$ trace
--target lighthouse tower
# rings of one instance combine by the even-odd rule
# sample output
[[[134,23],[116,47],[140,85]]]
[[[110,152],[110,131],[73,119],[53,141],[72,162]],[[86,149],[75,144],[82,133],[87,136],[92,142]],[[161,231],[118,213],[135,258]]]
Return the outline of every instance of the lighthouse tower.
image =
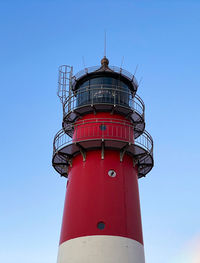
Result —
[[[62,129],[56,134],[53,144],[53,166],[60,175],[68,179],[57,263],[145,263],[138,187],[138,178],[144,177],[153,168],[153,141],[149,133],[145,131],[144,104],[141,98],[136,94],[138,86],[135,76],[121,68],[110,66],[108,60],[105,56],[101,61],[101,66],[87,68],[73,76],[73,68],[69,66],[60,66],[59,71],[59,82],[58,94],[63,106],[63,116]]]

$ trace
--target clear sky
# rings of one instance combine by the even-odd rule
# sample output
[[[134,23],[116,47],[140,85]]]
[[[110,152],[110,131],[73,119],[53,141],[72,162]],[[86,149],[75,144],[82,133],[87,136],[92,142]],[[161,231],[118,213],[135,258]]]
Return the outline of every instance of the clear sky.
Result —
[[[0,105],[1,115],[1,150],[0,154],[1,170],[0,199],[0,263],[56,263],[57,253],[64,201],[66,181],[57,174],[51,166],[52,144],[55,133],[61,128],[62,112],[61,104],[56,96],[57,78],[57,67],[62,64],[73,65],[75,73],[83,68],[82,56],[84,56],[86,66],[99,65],[103,54],[104,30],[107,29],[107,54],[111,65],[119,66],[124,55],[124,68],[133,73],[138,63],[137,79],[143,78],[138,93],[146,103],[146,128],[152,135],[154,139],[155,166],[148,176],[139,182],[146,259],[146,263],[200,263],[200,257],[200,222],[200,174],[199,170],[200,126],[199,120],[200,90],[200,33],[200,1],[188,0],[177,1],[173,0],[164,1],[148,0],[93,0],[89,1],[39,0],[19,1],[0,0],[0,69],[1,101]]]

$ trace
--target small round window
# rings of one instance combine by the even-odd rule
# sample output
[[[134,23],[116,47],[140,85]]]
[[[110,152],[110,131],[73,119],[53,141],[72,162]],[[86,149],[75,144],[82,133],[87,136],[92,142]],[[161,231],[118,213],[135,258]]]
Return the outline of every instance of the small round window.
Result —
[[[98,222],[97,227],[98,229],[103,230],[105,227],[105,223],[103,222]]]
[[[111,177],[116,177],[116,172],[113,170],[109,170],[108,175]]]
[[[99,125],[100,130],[105,131],[106,129],[106,125],[101,124],[100,127]]]

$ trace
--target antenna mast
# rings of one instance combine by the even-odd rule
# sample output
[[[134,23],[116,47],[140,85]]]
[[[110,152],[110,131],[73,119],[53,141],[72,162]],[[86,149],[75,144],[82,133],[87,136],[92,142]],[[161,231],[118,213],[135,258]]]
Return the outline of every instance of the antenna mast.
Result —
[[[106,57],[106,29],[104,32],[104,57]]]

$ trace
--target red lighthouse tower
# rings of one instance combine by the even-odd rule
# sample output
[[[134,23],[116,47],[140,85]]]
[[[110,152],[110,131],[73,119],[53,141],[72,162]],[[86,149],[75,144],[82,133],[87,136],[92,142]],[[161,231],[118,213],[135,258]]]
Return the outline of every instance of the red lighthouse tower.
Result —
[[[114,263],[118,262],[129,263],[145,263],[138,187],[138,178],[144,177],[153,167],[153,141],[150,135],[145,131],[144,108],[144,103],[136,93],[138,85],[134,76],[121,68],[109,66],[109,60],[104,56],[99,67],[86,68],[74,76],[72,67],[62,65],[59,69],[59,87],[58,94],[63,105],[63,129],[57,133],[54,139],[53,158],[53,165],[57,172],[68,179],[60,241],[57,263]]]

